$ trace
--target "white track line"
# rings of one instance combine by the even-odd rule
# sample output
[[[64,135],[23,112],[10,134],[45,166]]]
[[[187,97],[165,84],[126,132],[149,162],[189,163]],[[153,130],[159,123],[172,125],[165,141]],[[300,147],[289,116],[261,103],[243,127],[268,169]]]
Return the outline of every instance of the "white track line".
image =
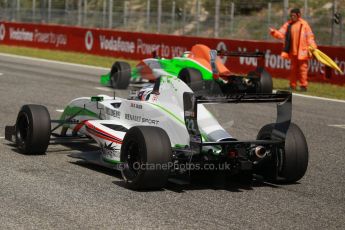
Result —
[[[57,109],[56,111],[61,113],[65,110],[62,109]]]
[[[6,137],[0,137],[0,139],[4,139]]]
[[[45,62],[50,63],[61,64],[80,67],[86,68],[90,68],[104,70],[110,70],[110,67],[108,68],[101,67],[89,65],[81,64],[70,63],[66,62],[50,60],[38,58],[29,57],[17,55],[11,54],[0,53],[1,56],[10,57],[19,58],[29,60]]]
[[[293,93],[294,96],[298,96],[301,97],[314,99],[328,101],[336,102],[345,103],[345,100],[335,99],[326,98],[322,97],[314,96],[306,95],[295,93]]]
[[[337,125],[333,124],[335,125],[329,125],[327,126],[334,127],[341,128],[345,129],[345,125]]]
[[[109,88],[103,87],[93,87],[96,89],[103,91],[109,92],[113,92],[114,90]]]

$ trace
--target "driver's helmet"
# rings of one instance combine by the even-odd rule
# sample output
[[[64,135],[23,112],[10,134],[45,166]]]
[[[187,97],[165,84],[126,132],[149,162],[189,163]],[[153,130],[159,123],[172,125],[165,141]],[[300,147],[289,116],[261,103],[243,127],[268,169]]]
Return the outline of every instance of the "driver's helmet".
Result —
[[[139,90],[138,95],[138,99],[142,101],[148,100],[151,93],[152,93],[153,89],[153,87],[151,86],[147,87],[145,87]]]

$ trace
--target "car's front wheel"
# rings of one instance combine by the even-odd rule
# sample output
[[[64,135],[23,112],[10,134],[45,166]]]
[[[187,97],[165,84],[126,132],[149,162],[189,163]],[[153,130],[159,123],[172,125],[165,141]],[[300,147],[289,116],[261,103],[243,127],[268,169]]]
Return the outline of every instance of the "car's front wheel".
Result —
[[[51,132],[51,122],[49,113],[45,106],[39,105],[29,104],[31,105],[24,105],[21,109],[18,114],[16,123],[15,127],[15,131],[16,143],[18,148],[22,153],[27,154],[44,154],[46,151],[49,144]]]
[[[124,167],[121,171],[124,180],[128,188],[137,190],[144,189],[158,189],[163,187],[166,183],[170,172],[169,165],[171,161],[172,153],[170,140],[166,132],[162,129],[158,127],[146,126],[137,126],[131,128],[126,134],[124,138],[121,150],[121,161]]]

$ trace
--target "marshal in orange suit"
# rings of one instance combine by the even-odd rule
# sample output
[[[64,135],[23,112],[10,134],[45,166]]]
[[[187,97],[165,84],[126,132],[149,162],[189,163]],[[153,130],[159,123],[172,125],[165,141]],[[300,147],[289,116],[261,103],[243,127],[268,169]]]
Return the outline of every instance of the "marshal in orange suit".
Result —
[[[295,90],[297,86],[297,80],[299,80],[300,86],[300,91],[307,91],[308,83],[307,76],[308,78],[308,61],[312,56],[309,51],[309,47],[317,48],[313,33],[310,26],[305,20],[301,18],[301,14],[300,9],[296,8],[290,11],[290,19],[278,30],[270,28],[271,35],[277,39],[283,40],[283,46],[284,48],[281,55],[284,58],[291,60],[291,69],[289,78],[290,80],[290,89]]]

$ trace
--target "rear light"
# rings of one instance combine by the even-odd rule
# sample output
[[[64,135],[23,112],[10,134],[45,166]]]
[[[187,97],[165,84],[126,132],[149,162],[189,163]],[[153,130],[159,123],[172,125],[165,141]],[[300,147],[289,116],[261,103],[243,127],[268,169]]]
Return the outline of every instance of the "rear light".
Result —
[[[227,154],[228,157],[230,158],[234,158],[238,156],[238,151],[235,149],[230,149]]]

